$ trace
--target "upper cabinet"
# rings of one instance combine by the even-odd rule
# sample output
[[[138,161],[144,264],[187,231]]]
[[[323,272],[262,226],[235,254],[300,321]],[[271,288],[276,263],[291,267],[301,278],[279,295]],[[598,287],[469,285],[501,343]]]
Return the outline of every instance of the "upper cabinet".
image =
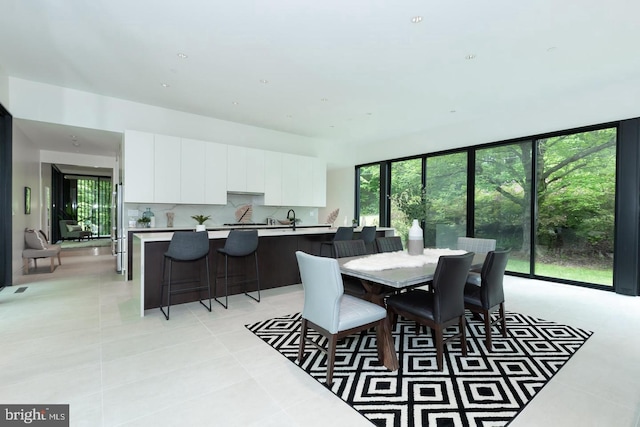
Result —
[[[322,161],[315,158],[285,153],[281,153],[281,174],[270,170],[270,173],[281,176],[281,185],[282,191],[281,204],[273,203],[269,203],[265,192],[265,204],[269,205],[292,206],[323,207],[326,205],[326,164]]]
[[[283,159],[284,153],[265,151],[264,162],[265,167],[264,192],[264,204],[270,206],[283,206],[283,176],[282,171]]]
[[[124,199],[125,202],[154,202],[154,135],[146,133],[134,131],[126,131],[124,136],[123,151],[123,165]]]
[[[228,150],[229,146],[222,144],[208,142],[206,145],[205,156],[205,204],[221,204],[223,205],[227,203],[227,171],[228,165],[226,161],[228,154]]]
[[[125,192],[125,202],[140,203],[227,204],[227,192],[253,193],[264,194],[264,205],[322,207],[326,205],[326,163],[316,158],[220,144],[204,141],[131,131],[126,131],[123,147],[123,180]]]
[[[264,193],[265,189],[265,151],[243,147],[231,146],[227,146],[227,191],[233,192],[260,193]]]
[[[154,135],[154,150],[153,154],[154,164],[154,173],[153,177],[154,191],[154,203],[175,203],[175,201],[180,200],[181,188],[181,159],[180,155],[181,147],[181,138],[162,135]]]

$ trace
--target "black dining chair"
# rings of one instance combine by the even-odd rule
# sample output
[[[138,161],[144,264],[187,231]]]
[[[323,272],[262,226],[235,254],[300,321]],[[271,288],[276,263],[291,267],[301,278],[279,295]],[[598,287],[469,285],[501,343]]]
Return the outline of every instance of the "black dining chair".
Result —
[[[336,258],[340,258],[358,256],[367,255],[367,252],[365,244],[363,240],[339,240],[334,242],[333,247]],[[345,293],[357,297],[362,298],[366,295],[366,291],[363,286],[360,280],[356,278],[342,275],[342,279]]]
[[[510,250],[504,250],[502,251],[490,251],[487,255],[483,264],[480,274],[474,273],[470,273],[467,277],[467,282],[464,289],[464,302],[467,309],[482,316],[485,327],[485,345],[488,350],[492,350],[492,342],[491,329],[493,325],[499,322],[502,330],[502,336],[507,338],[507,333],[505,315],[505,301],[503,287],[503,280],[508,260]],[[495,320],[491,321],[491,313],[498,310],[498,316]]]
[[[464,291],[467,275],[473,259],[474,253],[470,252],[463,255],[444,256],[440,257],[435,271],[432,286],[432,292],[420,289],[416,289],[390,296],[386,300],[389,319],[394,326],[398,315],[431,328],[435,343],[437,367],[439,371],[443,371],[444,343],[458,337],[461,339],[462,354],[466,356],[467,352],[465,327],[466,328],[465,314]],[[443,331],[450,326],[458,324],[459,332],[443,341]],[[419,328],[415,328],[418,333]]]
[[[335,234],[333,239],[330,241],[321,242],[320,251],[320,256],[323,256],[323,247],[328,246],[331,252],[330,257],[335,257],[334,242],[338,241],[351,240],[353,239],[353,227],[338,227]]]
[[[174,232],[167,251],[164,255],[163,262],[163,276],[161,290],[161,300],[163,290],[166,285],[167,289],[167,306],[166,313],[161,302],[160,309],[168,321],[170,317],[171,296],[176,294],[195,291],[200,291],[207,290],[209,302],[208,307],[200,298],[200,303],[209,311],[211,311],[211,286],[209,268],[209,241],[208,232],[195,232],[185,231],[183,232]],[[192,263],[200,260],[204,260],[206,272],[206,283],[193,287],[186,288],[181,286],[176,289],[172,280],[172,268],[174,263]],[[165,280],[166,266],[168,260],[168,280]]]
[[[377,252],[381,253],[386,252],[391,252],[400,251],[404,250],[401,238],[398,236],[387,236],[383,237],[376,237],[375,241],[377,249]]]

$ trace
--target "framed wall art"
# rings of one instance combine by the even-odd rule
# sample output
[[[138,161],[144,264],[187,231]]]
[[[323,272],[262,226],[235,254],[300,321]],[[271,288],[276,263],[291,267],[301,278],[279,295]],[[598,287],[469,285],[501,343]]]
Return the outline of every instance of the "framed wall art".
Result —
[[[25,214],[30,214],[31,208],[31,191],[30,187],[24,187],[24,210]]]

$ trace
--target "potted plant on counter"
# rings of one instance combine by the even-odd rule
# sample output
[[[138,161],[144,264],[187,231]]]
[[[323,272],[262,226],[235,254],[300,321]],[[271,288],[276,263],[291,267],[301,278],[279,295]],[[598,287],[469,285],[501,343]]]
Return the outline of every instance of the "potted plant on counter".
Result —
[[[203,215],[194,215],[190,217],[192,218],[198,222],[198,224],[196,227],[196,231],[205,231],[206,229],[205,225],[204,224],[209,218],[210,220],[210,215],[205,216]]]
[[[137,222],[139,223],[141,228],[149,228],[151,220],[151,218],[149,217],[140,217]]]

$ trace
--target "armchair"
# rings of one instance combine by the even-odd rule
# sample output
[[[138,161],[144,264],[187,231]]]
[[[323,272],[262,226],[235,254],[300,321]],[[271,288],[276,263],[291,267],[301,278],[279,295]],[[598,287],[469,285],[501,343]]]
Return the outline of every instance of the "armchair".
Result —
[[[83,230],[81,224],[80,226],[76,220],[60,220],[59,223],[60,229],[60,233],[62,240],[71,239],[77,239],[79,241],[86,237],[86,238],[90,238],[92,232]]]

